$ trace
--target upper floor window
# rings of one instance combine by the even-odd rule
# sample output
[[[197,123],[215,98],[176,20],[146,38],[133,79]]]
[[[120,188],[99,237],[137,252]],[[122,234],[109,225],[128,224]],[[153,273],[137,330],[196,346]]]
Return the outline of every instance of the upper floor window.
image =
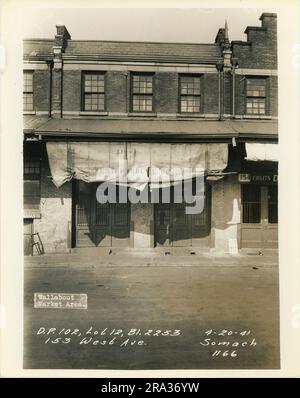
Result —
[[[24,71],[23,76],[23,111],[33,111],[33,72],[31,71]]]
[[[153,109],[153,75],[149,74],[132,74],[132,112],[151,112]]]
[[[188,113],[200,113],[200,99],[201,95],[200,88],[200,76],[180,76],[180,111]]]
[[[105,77],[104,73],[83,73],[83,111],[105,111]]]
[[[246,83],[246,113],[254,115],[266,115],[266,79],[262,78],[247,78]]]

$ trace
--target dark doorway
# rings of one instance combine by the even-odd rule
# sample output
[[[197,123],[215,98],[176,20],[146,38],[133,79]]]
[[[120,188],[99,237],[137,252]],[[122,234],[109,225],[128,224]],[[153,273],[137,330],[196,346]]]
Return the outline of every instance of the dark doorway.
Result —
[[[191,206],[186,203],[174,203],[174,196],[171,189],[170,203],[158,203],[154,205],[155,219],[155,238],[156,246],[176,246],[187,247],[191,246],[200,247],[210,247],[211,216],[210,218],[211,208],[211,197],[210,186],[206,183],[205,190],[205,203],[203,211],[198,214],[186,214],[186,207]]]
[[[260,185],[248,184],[246,185],[242,185],[242,214],[241,237],[241,244],[242,248],[260,248],[264,249],[269,248],[278,248],[278,185],[276,184],[266,186]]]
[[[96,197],[96,193],[99,183],[86,183],[78,180],[75,184],[75,204],[74,208],[75,216],[75,247],[96,247],[100,246],[109,247],[130,247],[130,203],[106,203],[102,204],[97,201]],[[119,195],[119,189],[117,186],[116,195],[117,202]]]

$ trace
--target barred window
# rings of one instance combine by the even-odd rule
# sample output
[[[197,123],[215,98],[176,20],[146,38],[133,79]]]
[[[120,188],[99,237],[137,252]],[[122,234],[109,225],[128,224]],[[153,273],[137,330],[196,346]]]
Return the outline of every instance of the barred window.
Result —
[[[264,79],[251,78],[246,80],[247,87],[246,112],[247,114],[262,115],[266,114],[266,80]]]
[[[201,94],[200,89],[200,77],[190,76],[180,76],[180,111],[190,113],[200,113],[200,98]]]
[[[23,183],[24,191],[24,208],[28,210],[39,209],[40,203],[40,159],[37,158],[27,159],[24,158],[24,179]]]
[[[83,111],[105,111],[105,78],[104,73],[84,73],[83,78]]]
[[[269,223],[273,224],[277,224],[278,222],[278,187],[279,186],[275,185],[273,186],[269,186],[268,189],[268,219]]]
[[[153,75],[145,74],[134,74],[132,77],[132,112],[151,112],[153,109]]]
[[[23,76],[23,111],[33,111],[33,71],[24,71]]]
[[[242,185],[242,199],[243,219],[243,223],[260,223],[261,217],[261,187],[258,185]]]
[[[31,160],[24,160],[24,178],[32,180],[39,179],[40,175],[40,160],[38,159],[35,159]]]

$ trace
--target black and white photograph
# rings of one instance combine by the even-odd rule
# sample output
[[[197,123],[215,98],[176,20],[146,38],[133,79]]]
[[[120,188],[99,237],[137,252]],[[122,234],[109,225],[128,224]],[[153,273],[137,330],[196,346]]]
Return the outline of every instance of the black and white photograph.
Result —
[[[19,93],[22,128],[18,133],[18,150],[21,155],[22,215],[18,212],[21,233],[20,258],[22,265],[22,366],[23,370],[233,370],[280,370],[286,342],[281,335],[280,227],[281,181],[288,177],[293,184],[293,169],[287,177],[281,174],[280,135],[290,133],[282,128],[279,109],[281,80],[278,70],[278,25],[281,15],[276,6],[215,8],[211,7],[183,8],[122,8],[60,7],[26,9],[22,17],[21,58],[19,62],[19,78],[23,86]],[[297,297],[290,311],[297,314]],[[289,222],[300,224],[293,216]]]

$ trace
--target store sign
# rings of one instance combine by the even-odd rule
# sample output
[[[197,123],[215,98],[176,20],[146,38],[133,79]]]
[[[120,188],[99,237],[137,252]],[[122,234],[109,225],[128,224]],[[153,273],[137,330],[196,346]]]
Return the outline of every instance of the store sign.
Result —
[[[278,182],[278,175],[276,174],[250,174],[246,173],[248,174],[239,174],[238,176],[238,180],[240,183],[267,184],[273,184]]]

